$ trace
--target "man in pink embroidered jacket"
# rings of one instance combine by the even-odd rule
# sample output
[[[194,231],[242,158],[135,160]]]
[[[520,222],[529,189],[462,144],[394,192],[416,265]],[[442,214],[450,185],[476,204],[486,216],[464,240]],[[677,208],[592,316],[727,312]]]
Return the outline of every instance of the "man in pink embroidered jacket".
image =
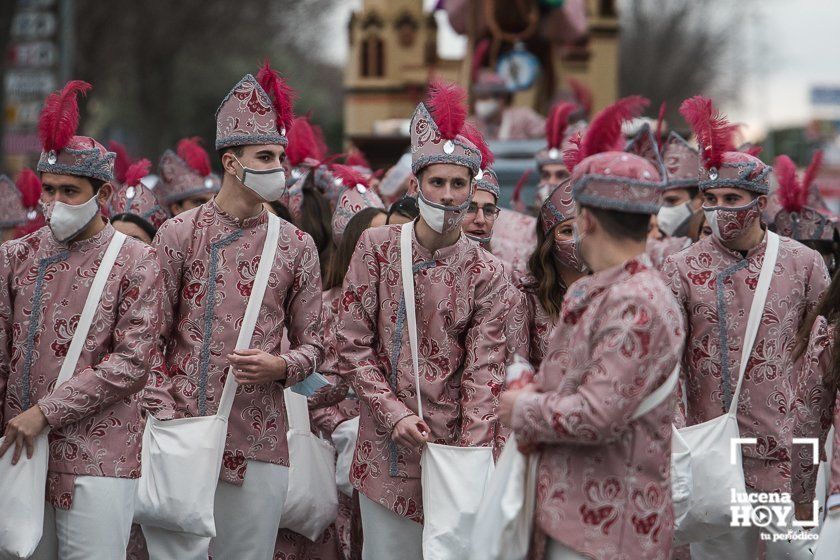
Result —
[[[214,555],[223,558],[271,557],[287,485],[289,460],[283,390],[307,377],[322,360],[321,327],[321,288],[318,252],[311,238],[287,222],[281,221],[277,250],[249,350],[234,350],[267,235],[268,216],[263,203],[279,198],[284,190],[285,131],[288,126],[284,116],[288,98],[266,93],[286,90],[271,84],[281,78],[266,64],[255,78],[246,74],[223,101],[217,114],[216,148],[222,156],[224,174],[219,195],[197,208],[182,213],[163,224],[152,244],[159,249],[165,290],[163,342],[166,372],[157,376],[155,385],[147,387],[147,402],[158,403],[157,416],[193,417],[215,414],[227,374],[234,374],[239,384],[230,416],[219,485],[216,492]],[[185,535],[144,527],[152,558],[158,545],[166,547]],[[207,542],[194,539],[186,544],[190,556],[207,558]],[[292,349],[282,354],[279,346],[286,333]],[[247,511],[265,509],[256,517]]]
[[[594,274],[576,281],[565,295],[557,328],[553,330],[547,352],[534,385],[504,393],[500,409],[501,419],[510,421],[522,449],[541,449],[537,491],[536,520],[541,533],[548,537],[546,558],[615,560],[670,559],[673,525],[669,464],[675,391],[663,396],[652,409],[636,418],[637,407],[670,377],[682,353],[685,335],[680,309],[644,251],[650,215],[657,211],[661,182],[656,167],[640,156],[617,152],[587,153],[597,146],[586,137],[581,148],[569,151],[572,190],[578,209],[575,225],[577,252]],[[587,135],[598,136],[621,130],[619,125],[607,127],[620,113],[641,110],[641,99],[628,97],[594,118]]]
[[[161,321],[161,285],[157,259],[152,248],[131,238],[125,240],[108,277],[72,377],[56,387],[57,378],[73,338],[92,283],[115,231],[99,211],[111,195],[114,155],[91,137],[74,136],[65,142],[46,136],[38,168],[43,184],[43,198],[48,226],[0,247],[0,423],[7,440],[0,453],[13,453],[25,462],[34,438],[49,428],[48,510],[47,523],[36,557],[113,558],[124,555],[131,524],[131,507],[139,475],[142,425],[138,394],[144,388]],[[45,105],[41,120],[69,119],[77,124],[78,112],[66,109],[75,105],[75,93],[91,88],[83,82],[71,82],[59,93],[53,94]]]
[[[350,480],[359,491],[366,558],[422,558],[421,536],[423,516],[420,479],[420,451],[425,441],[462,446],[493,446],[497,401],[504,377],[506,297],[510,289],[500,262],[463,235],[459,225],[470,203],[481,158],[477,148],[462,134],[465,109],[445,99],[463,99],[457,86],[437,85],[432,88],[428,105],[435,108],[433,116],[422,102],[412,117],[412,190],[417,190],[421,217],[414,223],[412,241],[422,399],[424,419],[419,419],[400,271],[400,226],[367,229],[360,239],[345,280],[337,327],[339,373],[352,384],[361,404],[359,436]],[[455,123],[440,114],[459,115]]]
[[[686,317],[688,333],[682,371],[686,405],[680,404],[677,426],[697,424],[721,416],[729,407],[737,382],[748,316],[765,255],[767,233],[760,214],[767,202],[769,167],[752,155],[735,151],[731,141],[722,142],[719,135],[706,139],[701,131],[698,136],[701,145],[712,147],[700,153],[719,154],[702,158],[699,187],[704,197],[703,209],[714,234],[664,261],[663,272]],[[829,280],[820,254],[789,238],[781,237],[774,273],[739,398],[737,413],[741,438],[757,438],[757,444],[741,446],[746,484],[750,491],[791,493],[792,420],[794,412],[793,355],[798,333],[808,313],[815,308]],[[692,543],[692,558],[753,558],[759,535],[746,529],[705,543]],[[681,112],[697,131],[729,126],[721,117],[708,125],[710,111],[711,101],[697,96],[682,103]],[[807,558],[806,540],[764,542],[768,549],[780,548],[791,558]],[[810,519],[810,504],[797,504],[797,512]]]

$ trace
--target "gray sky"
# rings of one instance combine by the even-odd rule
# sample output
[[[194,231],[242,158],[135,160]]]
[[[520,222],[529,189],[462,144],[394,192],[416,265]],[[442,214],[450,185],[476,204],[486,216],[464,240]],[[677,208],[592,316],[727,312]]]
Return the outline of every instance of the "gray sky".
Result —
[[[721,107],[732,120],[746,124],[745,135],[751,138],[761,137],[768,126],[781,126],[802,124],[814,116],[809,97],[810,88],[814,85],[840,86],[840,0],[762,0],[754,4],[756,15],[745,21],[743,47],[746,64],[759,70],[749,73],[742,83],[739,102]],[[334,15],[335,40],[331,42],[330,59],[342,62],[347,52],[346,23],[351,9],[361,6],[361,0],[343,0]],[[444,17],[439,13],[439,46],[442,56],[458,55],[463,48],[463,40],[448,30]],[[435,4],[434,0],[423,0],[427,7]]]

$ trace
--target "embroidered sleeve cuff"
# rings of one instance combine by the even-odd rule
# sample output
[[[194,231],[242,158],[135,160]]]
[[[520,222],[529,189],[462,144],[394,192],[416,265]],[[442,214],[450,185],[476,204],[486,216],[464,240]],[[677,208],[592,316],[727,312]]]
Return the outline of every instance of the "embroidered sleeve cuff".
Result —
[[[309,360],[306,354],[299,350],[293,350],[280,356],[286,363],[286,377],[283,383],[284,387],[290,387],[303,380],[311,373],[309,364]]]
[[[534,442],[539,441],[537,424],[539,423],[540,405],[545,396],[543,393],[521,393],[514,404],[513,410],[512,427],[517,436],[517,439],[522,442]]]
[[[45,417],[48,423],[51,428],[57,428],[61,426],[61,408],[54,403],[49,402],[49,397],[48,397],[38,402],[37,405]]]

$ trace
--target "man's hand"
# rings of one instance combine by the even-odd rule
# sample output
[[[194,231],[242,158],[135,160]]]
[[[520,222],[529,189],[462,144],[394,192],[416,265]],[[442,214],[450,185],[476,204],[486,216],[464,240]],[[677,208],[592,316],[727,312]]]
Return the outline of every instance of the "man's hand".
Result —
[[[424,443],[428,440],[430,430],[426,423],[416,415],[410,415],[399,421],[395,426],[392,433],[392,440],[399,445],[409,448],[421,448]]]
[[[276,381],[286,381],[287,363],[282,357],[277,357],[257,349],[244,349],[235,351],[227,356],[230,362],[234,376],[240,384],[247,385],[267,384]]]
[[[514,389],[508,390],[502,393],[500,403],[499,412],[499,416],[504,425],[508,427],[512,427],[513,415],[513,411],[515,403],[520,394],[537,392],[536,384],[529,384],[518,390]]]
[[[35,439],[41,434],[48,425],[46,417],[38,406],[34,405],[26,411],[9,421],[4,434],[5,439],[0,447],[0,458],[4,455],[11,445],[15,445],[11,464],[17,465],[24,447],[27,451],[27,458],[31,459],[34,452]]]

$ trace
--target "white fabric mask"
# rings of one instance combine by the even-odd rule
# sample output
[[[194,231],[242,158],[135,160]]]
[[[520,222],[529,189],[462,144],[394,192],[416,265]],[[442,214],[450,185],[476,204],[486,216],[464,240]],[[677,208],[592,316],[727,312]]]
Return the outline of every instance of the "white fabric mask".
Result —
[[[657,222],[659,229],[669,237],[673,236],[676,231],[688,220],[692,217],[693,213],[691,206],[691,201],[674,206],[662,206],[657,215]]]
[[[496,99],[483,99],[475,101],[475,113],[478,118],[483,119],[489,118],[497,114],[500,108],[500,102]]]
[[[442,234],[446,234],[459,227],[471,202],[471,195],[461,206],[446,206],[431,202],[427,200],[420,189],[418,192],[418,203],[420,214],[426,223],[436,232]]]
[[[70,205],[59,201],[43,204],[43,213],[54,236],[58,241],[63,243],[69,241],[80,233],[96,216],[100,211],[97,194],[83,204],[75,205]]]
[[[266,202],[271,202],[279,200],[286,190],[286,185],[285,170],[282,166],[276,168],[264,170],[258,170],[246,167],[233,155],[234,159],[239,163],[243,170],[243,177],[239,179],[242,184],[254,192]]]

